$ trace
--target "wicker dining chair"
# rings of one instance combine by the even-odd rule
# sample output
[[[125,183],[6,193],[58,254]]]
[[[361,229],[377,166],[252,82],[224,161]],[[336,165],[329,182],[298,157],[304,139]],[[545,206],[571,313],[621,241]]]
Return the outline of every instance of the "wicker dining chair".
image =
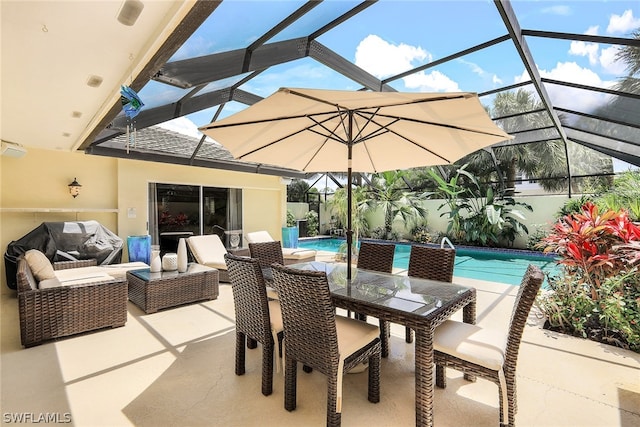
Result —
[[[514,427],[517,408],[516,397],[516,366],[520,343],[528,315],[544,279],[544,275],[538,266],[529,265],[520,285],[516,297],[506,338],[502,331],[496,331],[471,324],[448,320],[436,328],[434,338],[434,361],[436,365],[436,386],[442,388],[446,387],[446,367],[450,367],[470,375],[478,376],[492,381],[499,386],[500,424]]]
[[[281,243],[280,241],[269,241],[267,242],[263,242],[249,243],[248,245],[251,257],[258,260],[262,268],[266,268],[271,266],[271,264],[276,263],[284,265],[284,260]]]
[[[279,301],[268,300],[261,267],[257,259],[226,254],[225,261],[227,265],[234,301],[236,325],[236,340],[235,371],[236,375],[243,375],[245,371],[245,348],[246,340],[255,340],[263,345],[262,369],[262,394],[268,397],[272,392],[273,379],[274,347],[277,342],[280,356],[282,358],[283,325]]]
[[[408,267],[408,276],[431,280],[435,280],[452,283],[456,252],[454,248],[441,248],[417,245],[412,245],[411,248]],[[407,343],[413,342],[413,330],[406,326],[405,339]]]
[[[342,390],[342,379],[344,374],[362,363],[368,362],[368,400],[374,404],[380,401],[379,379],[381,350],[378,327],[358,320],[336,315],[331,299],[329,286],[325,272],[298,270],[276,264],[273,267],[273,284],[279,292],[286,340],[285,348],[285,394],[284,405],[286,410],[292,411],[296,408],[297,366],[298,362],[318,371],[327,376],[327,426],[339,426],[341,422]]]
[[[357,264],[357,268],[387,273],[392,273],[395,249],[395,244],[388,243],[361,242],[358,253]],[[386,321],[380,320],[381,339],[382,353],[382,357],[387,357],[389,353],[390,322]],[[366,315],[356,314],[356,317],[361,320],[366,320]]]

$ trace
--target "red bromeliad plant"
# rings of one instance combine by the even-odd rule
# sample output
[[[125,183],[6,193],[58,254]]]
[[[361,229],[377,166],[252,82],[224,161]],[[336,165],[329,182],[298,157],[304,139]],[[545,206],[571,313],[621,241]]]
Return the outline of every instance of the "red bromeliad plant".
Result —
[[[554,225],[552,233],[541,241],[545,252],[555,252],[562,257],[558,262],[568,268],[569,272],[581,277],[584,282],[590,286],[592,300],[598,300],[598,289],[605,279],[627,268],[636,261],[636,254],[617,250],[619,246],[626,247],[640,240],[640,227],[629,220],[627,211],[623,210],[616,211],[608,210],[600,213],[598,207],[590,202],[582,206],[582,212],[568,215],[562,218]]]

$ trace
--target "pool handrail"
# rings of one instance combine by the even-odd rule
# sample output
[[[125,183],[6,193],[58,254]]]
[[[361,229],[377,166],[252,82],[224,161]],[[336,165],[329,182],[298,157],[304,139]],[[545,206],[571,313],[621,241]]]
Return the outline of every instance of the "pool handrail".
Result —
[[[448,245],[451,249],[455,249],[455,247],[449,239],[446,236],[442,238],[441,243],[441,248],[444,248],[445,243],[449,244]]]

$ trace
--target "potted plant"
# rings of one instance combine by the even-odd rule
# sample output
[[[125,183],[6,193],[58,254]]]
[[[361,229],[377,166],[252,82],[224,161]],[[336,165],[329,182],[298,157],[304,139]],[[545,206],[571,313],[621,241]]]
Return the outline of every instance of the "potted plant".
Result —
[[[298,248],[298,241],[299,233],[296,219],[292,212],[288,210],[287,213],[286,223],[286,227],[282,227],[282,243],[283,247],[290,248]]]

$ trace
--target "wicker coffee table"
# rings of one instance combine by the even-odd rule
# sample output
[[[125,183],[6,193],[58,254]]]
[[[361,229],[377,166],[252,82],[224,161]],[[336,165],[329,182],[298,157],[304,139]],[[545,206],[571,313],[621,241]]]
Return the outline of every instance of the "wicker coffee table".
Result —
[[[186,272],[182,273],[176,271],[151,273],[149,269],[133,270],[127,272],[129,300],[139,307],[146,313],[154,313],[159,310],[198,301],[217,299],[219,292],[219,270],[195,263],[190,263]]]

